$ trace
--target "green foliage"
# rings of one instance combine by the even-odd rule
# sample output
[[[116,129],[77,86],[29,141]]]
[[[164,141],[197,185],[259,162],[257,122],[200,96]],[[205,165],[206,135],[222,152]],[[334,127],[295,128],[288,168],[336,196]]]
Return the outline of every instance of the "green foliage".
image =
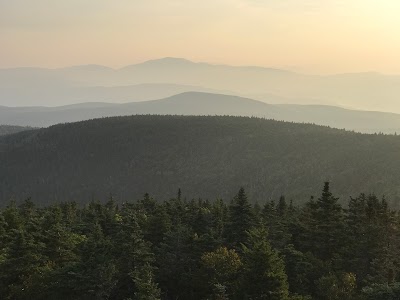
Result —
[[[284,262],[279,256],[277,252],[272,249],[267,239],[267,231],[262,228],[257,228],[248,232],[249,236],[248,242],[243,247],[243,258],[244,270],[242,275],[241,290],[243,294],[243,299],[250,299],[254,300],[258,299],[285,300],[289,298],[289,293],[287,279]]]
[[[160,291],[157,285],[154,280],[153,269],[147,262],[146,264],[140,267],[135,268],[135,270],[130,274],[134,283],[136,287],[136,291],[134,294],[134,299],[141,300],[155,300],[160,299]]]
[[[226,236],[229,243],[234,247],[240,249],[241,245],[247,241],[248,235],[248,231],[252,228],[255,223],[254,217],[254,213],[245,193],[244,188],[241,188],[238,193],[233,200],[229,208],[228,222],[226,228]]]
[[[303,238],[306,243],[299,247],[305,252],[310,252],[318,258],[324,261],[329,261],[334,263],[338,261],[337,257],[342,249],[345,237],[343,236],[344,226],[342,207],[338,203],[338,198],[334,197],[330,190],[329,182],[325,182],[321,197],[316,201],[311,200],[307,205],[303,211],[303,219],[304,221],[302,230]]]
[[[148,300],[192,299],[197,300],[254,300],[258,299],[279,300],[339,300],[400,299],[400,214],[389,208],[386,200],[364,194],[350,199],[348,208],[343,209],[327,182],[318,200],[312,199],[300,208],[287,203],[283,196],[277,201],[269,201],[263,206],[250,204],[242,187],[229,204],[219,200],[189,200],[180,192],[177,197],[160,203],[147,194],[141,200],[120,204],[111,196],[104,204],[94,199],[82,208],[72,202],[38,208],[30,198],[17,206],[14,201],[0,211],[0,293],[2,299],[63,300],[75,299]]]
[[[223,297],[228,297],[228,294],[232,296],[239,292],[238,279],[243,264],[239,255],[235,250],[229,250],[225,247],[220,247],[214,251],[205,253],[202,255],[201,260],[207,280],[215,298],[223,299]]]
[[[400,283],[398,282],[390,285],[386,284],[375,284],[371,286],[365,287],[362,291],[363,295],[365,296],[364,300],[396,300],[400,299]]]
[[[338,274],[340,275],[330,274],[323,276],[318,280],[317,279],[316,284],[318,299],[325,300],[341,300],[339,299],[348,300],[354,300],[357,294],[356,276],[351,273],[346,273],[342,274]]]

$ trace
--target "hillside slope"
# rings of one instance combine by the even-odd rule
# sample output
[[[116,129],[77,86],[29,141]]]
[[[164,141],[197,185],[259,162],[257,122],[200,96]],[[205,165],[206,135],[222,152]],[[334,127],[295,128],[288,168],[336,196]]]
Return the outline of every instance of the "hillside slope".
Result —
[[[282,193],[296,202],[304,202],[312,195],[319,195],[321,183],[331,179],[335,194],[349,196],[361,192],[383,194],[397,207],[400,202],[400,136],[364,135],[312,125],[279,122],[255,118],[221,117],[146,116],[128,117],[108,118],[55,126],[48,128],[20,133],[4,137],[0,141],[0,198],[2,205],[14,195],[18,200],[30,196],[38,203],[49,203],[53,201],[76,200],[84,203],[95,197],[103,199],[111,193],[120,200],[136,199],[146,192],[151,192],[155,197],[163,199],[174,196],[180,187],[187,197],[221,197],[228,199],[243,185],[252,200],[262,202],[268,199],[277,199]]]
[[[29,127],[16,126],[8,125],[0,125],[0,136],[2,136],[16,133],[28,130],[32,130],[35,128]]]
[[[271,119],[298,122],[312,123],[361,132],[368,133],[373,133],[377,132],[390,133],[400,132],[400,115],[388,113],[350,110],[337,107],[310,105],[273,105],[246,98],[228,95],[194,92],[187,92],[159,100],[127,103],[123,104],[101,103],[86,103],[57,107],[20,107],[16,108],[6,107],[0,107],[0,122],[7,124],[43,127],[60,123],[73,122],[103,117],[142,114],[179,115],[220,115],[243,116],[256,116]]]

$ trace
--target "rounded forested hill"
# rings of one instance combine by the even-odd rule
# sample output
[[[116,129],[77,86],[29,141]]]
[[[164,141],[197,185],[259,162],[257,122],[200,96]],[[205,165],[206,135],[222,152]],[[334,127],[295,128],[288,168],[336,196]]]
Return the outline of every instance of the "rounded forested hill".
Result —
[[[62,124],[43,129],[23,132],[0,138],[0,199],[2,206],[12,198],[20,200],[30,196],[37,203],[46,204],[56,201],[74,200],[83,203],[96,198],[103,200],[111,194],[120,201],[137,199],[147,192],[159,200],[174,197],[179,187],[186,198],[230,199],[242,185],[252,201],[264,202],[271,199],[278,199],[282,194],[296,203],[306,202],[311,195],[318,196],[324,181],[331,181],[334,194],[341,197],[342,202],[362,192],[384,196],[395,206],[400,205],[400,136],[366,135],[315,125],[291,123],[245,117],[140,116],[99,119],[69,124]]]

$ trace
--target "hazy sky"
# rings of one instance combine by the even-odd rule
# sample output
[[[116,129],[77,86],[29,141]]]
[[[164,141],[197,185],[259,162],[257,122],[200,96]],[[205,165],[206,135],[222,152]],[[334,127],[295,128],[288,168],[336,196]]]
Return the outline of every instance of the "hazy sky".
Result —
[[[116,67],[167,56],[182,57],[192,60],[235,65],[255,65],[284,68],[313,73],[325,73],[369,71],[377,71],[385,73],[400,73],[400,0],[117,0],[0,0],[0,67],[32,66],[55,67],[93,63]]]

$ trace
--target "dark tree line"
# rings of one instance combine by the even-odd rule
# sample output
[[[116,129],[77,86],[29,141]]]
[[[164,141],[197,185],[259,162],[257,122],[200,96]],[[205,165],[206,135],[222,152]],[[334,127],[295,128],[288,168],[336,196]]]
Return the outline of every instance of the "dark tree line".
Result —
[[[276,201],[251,205],[243,188],[230,202],[184,199],[180,190],[175,198],[158,203],[147,194],[139,201],[117,204],[112,197],[105,203],[94,201],[83,207],[71,202],[37,208],[30,198],[20,205],[11,203],[0,212],[0,294],[2,299],[131,299],[149,300],[162,299],[242,299],[299,300],[303,299],[334,300],[400,299],[400,217],[398,212],[390,209],[385,199],[379,199],[373,195],[362,195],[351,199],[346,207],[342,207],[326,182],[319,199],[311,198],[303,207],[297,207],[283,197]]]

